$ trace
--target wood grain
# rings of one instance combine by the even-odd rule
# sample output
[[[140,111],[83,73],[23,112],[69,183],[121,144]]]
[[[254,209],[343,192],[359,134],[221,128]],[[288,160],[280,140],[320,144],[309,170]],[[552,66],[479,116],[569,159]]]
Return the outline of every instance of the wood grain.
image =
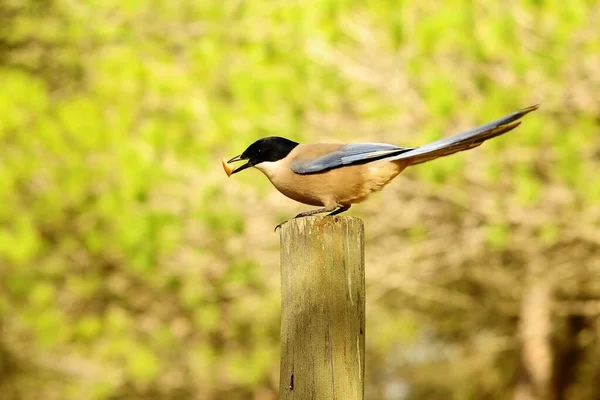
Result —
[[[311,217],[293,220],[283,225],[281,231],[281,269],[282,297],[280,399],[355,400],[364,399],[365,334],[364,226],[361,220],[353,217]]]

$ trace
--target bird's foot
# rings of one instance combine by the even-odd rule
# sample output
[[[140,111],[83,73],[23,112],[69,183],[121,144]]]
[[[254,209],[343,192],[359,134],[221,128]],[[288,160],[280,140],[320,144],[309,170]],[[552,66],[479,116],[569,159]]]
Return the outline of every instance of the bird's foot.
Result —
[[[276,225],[274,229],[274,232],[276,232],[278,228],[279,228],[283,225],[289,221],[290,220],[286,220]]]
[[[326,212],[333,211],[326,215],[331,216],[336,215],[346,211],[350,208],[350,205],[341,206],[337,206],[337,210],[334,206],[330,208],[328,207],[307,211],[297,215],[292,219],[295,219],[310,216]],[[275,227],[274,232],[284,224],[290,220],[287,220],[282,222]]]

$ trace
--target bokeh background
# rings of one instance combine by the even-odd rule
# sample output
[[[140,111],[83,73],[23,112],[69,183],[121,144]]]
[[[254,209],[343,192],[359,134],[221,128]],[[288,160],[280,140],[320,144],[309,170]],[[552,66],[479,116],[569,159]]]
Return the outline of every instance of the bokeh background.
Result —
[[[594,0],[446,0],[269,0],[186,1],[182,0],[3,0],[0,4],[0,400],[277,399],[279,358],[279,242],[273,226],[307,208],[283,197],[255,170],[227,179],[218,160],[239,154],[250,143],[261,136],[278,135],[301,141],[374,141],[417,146],[540,102],[540,110],[528,116],[520,128],[477,149],[409,169],[383,191],[349,212],[365,221],[367,233],[367,399],[456,399],[575,400],[600,398],[600,5]]]

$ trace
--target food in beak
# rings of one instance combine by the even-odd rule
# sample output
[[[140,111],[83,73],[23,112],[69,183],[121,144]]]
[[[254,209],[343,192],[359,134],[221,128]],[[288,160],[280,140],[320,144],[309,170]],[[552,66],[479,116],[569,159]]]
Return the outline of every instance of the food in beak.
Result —
[[[226,159],[222,159],[222,165],[224,170],[228,177],[231,175],[234,169],[229,165]]]
[[[229,165],[232,163],[248,159],[244,158],[241,154],[227,161],[224,158],[222,161],[222,165],[225,171],[228,176],[232,176],[231,175],[244,170],[252,166],[254,165],[250,162],[249,162],[243,165],[233,168]]]

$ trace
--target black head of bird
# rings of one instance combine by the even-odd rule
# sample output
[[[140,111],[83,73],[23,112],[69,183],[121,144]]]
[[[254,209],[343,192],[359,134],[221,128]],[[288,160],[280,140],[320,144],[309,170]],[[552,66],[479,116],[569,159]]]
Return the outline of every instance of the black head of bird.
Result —
[[[538,108],[537,104],[475,128],[419,147],[403,147],[382,143],[366,143],[334,144],[328,143],[302,144],[280,137],[268,137],[260,139],[253,143],[241,154],[227,161],[223,160],[222,164],[228,176],[239,172],[250,167],[260,170],[282,194],[301,203],[322,207],[298,214],[295,218],[327,212],[331,215],[336,215],[349,209],[352,204],[362,202],[372,193],[381,189],[407,167],[476,147],[485,141],[515,129],[521,122],[522,117]],[[248,162],[236,168],[232,168],[229,164],[244,160]]]
[[[264,162],[276,162],[286,157],[299,143],[280,137],[266,137],[258,140],[253,143],[241,154],[227,161],[224,166],[238,161],[247,160],[247,163],[233,169],[227,168],[226,171],[229,176],[250,167],[255,166]]]

